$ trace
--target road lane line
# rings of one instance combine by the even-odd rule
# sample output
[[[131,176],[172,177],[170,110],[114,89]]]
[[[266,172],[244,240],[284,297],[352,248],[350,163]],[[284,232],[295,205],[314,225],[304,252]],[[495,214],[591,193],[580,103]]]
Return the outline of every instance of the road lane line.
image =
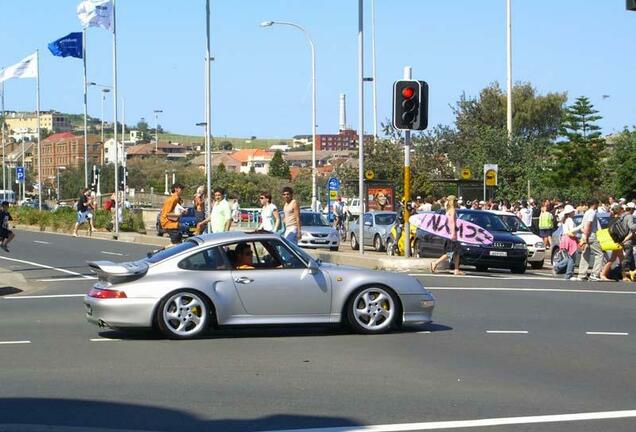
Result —
[[[462,278],[474,278],[478,279],[499,280],[530,280],[534,279],[557,280],[553,276],[537,274],[529,274],[527,275],[533,277],[526,277],[510,276],[504,273],[494,273],[490,276],[474,275],[466,275],[458,276],[451,273],[446,274],[442,274],[436,273],[437,274],[425,273],[408,273],[409,276],[420,276],[450,278],[455,278],[453,279]]]
[[[93,338],[89,340],[92,342],[111,342],[122,341],[122,339],[116,339],[98,338]]]
[[[427,286],[426,288],[430,290],[467,291],[509,291],[542,292],[554,292],[575,293],[606,294],[622,294],[635,295],[636,291],[621,291],[599,290],[568,289],[536,288],[524,288],[502,287],[497,288],[487,287],[435,287]]]
[[[414,423],[356,426],[335,427],[268,431],[269,432],[402,432],[428,430],[435,430],[465,428],[478,428],[492,426],[531,424],[564,422],[632,418],[636,417],[636,410],[626,410],[622,411],[610,411],[552,415],[529,416],[519,417],[477,419],[473,420],[445,421]]]
[[[36,243],[41,244],[51,244],[50,242],[42,241],[35,240],[32,242]]]
[[[103,254],[110,255],[121,256],[125,256],[125,254],[112,252],[104,251],[99,251]]]
[[[77,277],[71,278],[57,278],[41,279],[37,279],[37,281],[42,282],[47,282],[68,281],[80,281],[84,282],[87,280],[97,280],[97,277],[87,276],[82,278]]]
[[[630,334],[626,332],[586,332],[587,335],[600,335],[619,336],[627,336]]]
[[[493,334],[528,334],[528,331],[512,330],[486,330],[486,333]]]
[[[0,341],[0,345],[4,345],[19,344],[31,344],[31,341],[26,340],[23,340],[19,341]]]
[[[0,255],[0,259],[10,261],[17,262],[30,265],[37,267],[48,269],[85,278],[91,278],[91,276],[86,276],[80,273],[79,273],[64,269],[50,266],[29,261],[12,258],[5,257]]]
[[[21,296],[17,295],[13,296],[8,296],[0,297],[7,300],[14,300],[35,299],[58,298],[84,297],[87,294],[60,294],[58,295],[43,295]]]
[[[430,331],[419,331],[415,333],[419,334],[429,334],[432,332]]]

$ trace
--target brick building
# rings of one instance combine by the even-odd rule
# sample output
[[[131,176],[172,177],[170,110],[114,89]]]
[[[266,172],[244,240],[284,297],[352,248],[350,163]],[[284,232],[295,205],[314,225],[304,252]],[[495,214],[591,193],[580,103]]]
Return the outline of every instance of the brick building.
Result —
[[[56,176],[58,167],[75,168],[84,166],[84,136],[76,136],[69,132],[64,132],[49,136],[41,142],[42,155],[41,158],[43,178],[53,178]],[[89,166],[102,164],[102,145],[100,141],[100,137],[96,135],[88,135],[88,162]],[[34,146],[34,159],[37,160],[37,146]]]
[[[341,129],[338,134],[318,134],[316,137],[316,150],[345,151],[358,150],[358,132],[350,129]],[[365,144],[373,142],[374,137],[371,135],[364,135]]]

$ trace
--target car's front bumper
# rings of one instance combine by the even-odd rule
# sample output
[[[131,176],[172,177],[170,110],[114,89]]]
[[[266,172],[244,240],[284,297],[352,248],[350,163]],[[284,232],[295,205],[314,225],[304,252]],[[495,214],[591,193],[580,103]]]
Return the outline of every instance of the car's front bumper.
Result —
[[[467,265],[472,265],[499,268],[509,268],[521,265],[527,261],[527,249],[506,249],[502,250],[474,247],[467,247],[462,250],[461,263]],[[498,256],[493,254],[502,254],[505,253],[505,256]]]
[[[529,262],[539,262],[545,260],[546,250],[545,248],[536,249],[533,247],[528,247],[528,256],[527,258]]]
[[[339,239],[327,238],[304,237],[297,242],[300,247],[313,248],[327,248],[327,249],[339,247]]]
[[[91,323],[103,327],[117,328],[138,327],[151,327],[154,308],[157,303],[157,299],[137,298],[109,299],[101,299],[85,296],[84,301],[87,320]]]
[[[401,294],[400,299],[402,303],[403,311],[403,324],[407,325],[422,324],[430,323],[432,320],[432,316],[436,301],[434,296],[431,294]]]

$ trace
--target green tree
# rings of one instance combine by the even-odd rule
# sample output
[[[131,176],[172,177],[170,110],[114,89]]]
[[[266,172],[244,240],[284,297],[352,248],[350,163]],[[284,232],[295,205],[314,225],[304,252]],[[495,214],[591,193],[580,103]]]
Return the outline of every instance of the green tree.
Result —
[[[287,163],[283,158],[281,150],[276,150],[272,159],[270,163],[269,171],[269,175],[279,178],[289,179],[291,178],[290,171],[289,167]]]
[[[605,181],[605,190],[617,196],[625,197],[629,199],[636,197],[636,156],[636,126],[631,131],[627,129],[616,135],[608,139],[609,156],[607,162],[607,174],[604,179]]]
[[[561,134],[565,139],[552,147],[551,152],[552,161],[549,176],[554,186],[560,188],[562,193],[573,199],[583,199],[599,194],[602,181],[602,159],[605,143],[601,136],[600,127],[594,123],[602,118],[594,108],[588,98],[582,96],[576,99],[575,103],[567,108],[561,127]]]

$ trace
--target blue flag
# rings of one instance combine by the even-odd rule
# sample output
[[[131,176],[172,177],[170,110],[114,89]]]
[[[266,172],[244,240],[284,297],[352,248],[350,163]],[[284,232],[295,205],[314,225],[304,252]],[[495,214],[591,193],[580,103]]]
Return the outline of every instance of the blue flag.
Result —
[[[48,47],[51,53],[56,56],[66,57],[70,56],[78,58],[83,58],[82,41],[82,32],[73,32],[49,44]]]

